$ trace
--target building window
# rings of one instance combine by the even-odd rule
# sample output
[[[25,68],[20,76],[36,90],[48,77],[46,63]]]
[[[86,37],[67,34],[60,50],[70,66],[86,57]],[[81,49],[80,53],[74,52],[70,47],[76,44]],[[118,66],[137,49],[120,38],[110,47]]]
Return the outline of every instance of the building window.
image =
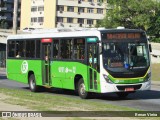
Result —
[[[37,22],[37,17],[33,17],[32,19],[31,17],[31,22],[34,22],[32,23]]]
[[[57,11],[64,11],[64,6],[59,5],[57,8]]]
[[[82,1],[83,0],[78,0],[79,5]]]
[[[93,13],[94,11],[94,9],[92,8],[88,8],[87,12],[89,13]]]
[[[84,24],[84,19],[82,18],[78,18],[78,23],[83,24]]]
[[[103,14],[103,9],[98,8],[97,11],[98,14]]]
[[[78,7],[78,12],[83,13],[84,13],[84,7]]]
[[[44,6],[39,6],[38,9],[38,11],[44,11]]]
[[[94,2],[94,0],[88,0],[88,2]]]
[[[103,0],[97,0],[97,2],[101,2],[102,4]]]
[[[73,18],[67,18],[67,23],[73,23]]]
[[[44,17],[38,17],[38,22],[44,22]]]
[[[87,20],[87,24],[91,24],[89,25],[93,24],[93,20],[89,19]]]
[[[31,12],[36,12],[37,11],[37,7],[36,6],[32,6],[31,8]]]
[[[57,17],[57,22],[63,22],[63,17]]]
[[[68,12],[74,12],[74,7],[72,6],[68,6],[67,9]]]

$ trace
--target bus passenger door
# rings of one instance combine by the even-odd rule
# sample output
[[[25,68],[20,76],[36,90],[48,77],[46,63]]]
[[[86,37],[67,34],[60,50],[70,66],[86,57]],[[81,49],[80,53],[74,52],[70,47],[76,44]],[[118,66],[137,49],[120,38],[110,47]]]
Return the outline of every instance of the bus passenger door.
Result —
[[[51,83],[50,68],[50,64],[51,52],[51,43],[44,43],[46,42],[42,43],[42,71],[43,85],[49,85],[50,87]]]
[[[98,79],[98,74],[97,74],[99,70],[99,66],[98,61],[99,61],[98,52],[98,44],[96,43],[88,43],[87,51],[88,55],[87,54],[88,58],[87,60],[88,60],[87,64],[88,62],[88,75],[89,89],[94,91],[98,91],[98,85],[97,87]]]

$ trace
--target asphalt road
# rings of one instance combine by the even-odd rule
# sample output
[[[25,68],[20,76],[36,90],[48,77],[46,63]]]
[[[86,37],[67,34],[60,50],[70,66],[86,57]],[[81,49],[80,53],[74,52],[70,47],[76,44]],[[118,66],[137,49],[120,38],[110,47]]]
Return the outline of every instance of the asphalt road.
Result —
[[[101,103],[108,104],[112,104],[129,107],[138,109],[148,111],[160,111],[160,84],[154,84],[156,83],[152,84],[152,89],[149,91],[142,91],[131,94],[126,98],[124,99],[119,99],[114,93],[104,94],[94,94],[94,97],[90,99],[90,101],[103,102]],[[25,90],[29,90],[29,89],[28,85],[23,84],[18,82],[12,81],[7,79],[4,72],[1,70],[0,71],[0,87],[1,87]],[[68,97],[73,97],[79,99],[80,99],[79,96],[75,95],[76,94],[72,91],[55,89],[50,92],[49,91],[44,93],[45,94],[51,94],[51,95],[55,94],[62,95]]]

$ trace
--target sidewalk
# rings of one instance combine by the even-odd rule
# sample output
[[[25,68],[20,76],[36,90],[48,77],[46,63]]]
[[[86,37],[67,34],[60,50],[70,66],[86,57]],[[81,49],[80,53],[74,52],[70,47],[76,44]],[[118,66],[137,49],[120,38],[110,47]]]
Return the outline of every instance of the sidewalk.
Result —
[[[0,68],[0,74],[2,75],[6,75],[6,68]]]
[[[151,83],[152,85],[156,85],[160,86],[160,80],[158,81],[153,81],[152,79]]]

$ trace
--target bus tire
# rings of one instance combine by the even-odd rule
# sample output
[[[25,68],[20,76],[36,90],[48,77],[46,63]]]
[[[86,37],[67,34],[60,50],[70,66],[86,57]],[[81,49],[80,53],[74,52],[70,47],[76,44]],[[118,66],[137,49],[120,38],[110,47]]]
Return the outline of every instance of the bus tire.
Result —
[[[85,86],[83,79],[84,78],[81,78],[78,83],[78,92],[79,96],[83,99],[85,99],[89,98],[89,93],[87,91],[86,93]]]
[[[130,94],[127,92],[118,92],[116,93],[119,98],[125,98]]]
[[[29,77],[29,87],[32,92],[38,92],[39,90],[39,88],[36,84],[36,80],[34,74],[31,74]]]

